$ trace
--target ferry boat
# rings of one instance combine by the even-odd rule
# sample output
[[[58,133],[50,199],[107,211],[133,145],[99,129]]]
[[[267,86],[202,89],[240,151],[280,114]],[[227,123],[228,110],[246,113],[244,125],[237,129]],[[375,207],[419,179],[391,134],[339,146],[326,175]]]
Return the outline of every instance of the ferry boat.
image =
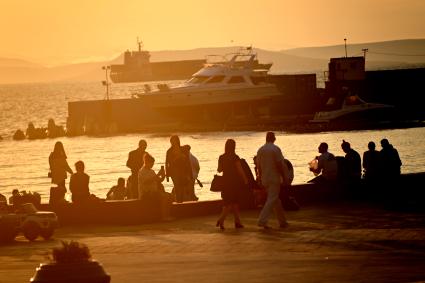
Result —
[[[205,59],[158,62],[150,62],[150,52],[142,49],[142,42],[138,41],[138,51],[131,51],[127,50],[124,54],[124,64],[114,64],[110,66],[110,77],[113,83],[125,83],[160,80],[172,80],[187,79],[192,74],[201,68],[206,63]]]
[[[146,50],[142,50],[142,42],[138,41],[138,51],[128,51],[124,52],[124,64],[114,64],[110,66],[110,79],[115,83],[128,83],[148,81],[184,80],[189,78],[194,73],[203,67],[203,65],[207,63],[207,59],[182,60],[174,61],[154,62],[150,62],[150,52]],[[252,62],[259,68],[270,68],[272,64],[261,64],[256,60]],[[235,62],[235,64],[243,65],[243,62]]]

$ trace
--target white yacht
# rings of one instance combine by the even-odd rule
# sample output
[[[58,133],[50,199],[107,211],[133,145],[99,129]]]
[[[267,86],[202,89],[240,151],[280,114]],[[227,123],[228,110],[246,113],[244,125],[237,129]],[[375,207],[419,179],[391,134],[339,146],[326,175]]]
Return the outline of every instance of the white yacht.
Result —
[[[225,62],[213,63],[208,63],[188,80],[174,87],[170,87],[164,83],[157,86],[158,90],[151,91],[150,87],[145,87],[144,94],[137,94],[138,97],[143,99],[150,95],[150,102],[155,103],[157,107],[164,107],[190,105],[226,103],[245,101],[245,102],[266,99],[282,95],[276,87],[276,85],[266,82],[266,77],[271,64],[267,64],[259,65],[256,59],[257,55],[250,51],[247,53],[240,53],[234,54],[231,60]],[[255,69],[259,66],[267,67],[267,69]]]

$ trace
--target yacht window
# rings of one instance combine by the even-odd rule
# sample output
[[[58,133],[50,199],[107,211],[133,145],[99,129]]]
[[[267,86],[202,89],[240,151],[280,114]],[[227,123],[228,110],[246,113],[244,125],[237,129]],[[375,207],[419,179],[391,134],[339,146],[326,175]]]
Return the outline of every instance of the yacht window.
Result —
[[[250,78],[252,82],[254,85],[258,85],[262,83],[265,83],[266,80],[265,77],[251,76]]]
[[[215,76],[211,78],[211,79],[206,82],[208,83],[217,83],[222,82],[225,76],[219,75],[220,76]]]
[[[195,84],[199,84],[205,82],[206,80],[210,78],[211,77],[205,76],[195,76],[197,77],[193,77],[187,82],[190,83]]]
[[[233,78],[232,76],[228,82],[229,84],[232,83],[241,83],[245,82],[244,78],[241,76],[234,76]]]

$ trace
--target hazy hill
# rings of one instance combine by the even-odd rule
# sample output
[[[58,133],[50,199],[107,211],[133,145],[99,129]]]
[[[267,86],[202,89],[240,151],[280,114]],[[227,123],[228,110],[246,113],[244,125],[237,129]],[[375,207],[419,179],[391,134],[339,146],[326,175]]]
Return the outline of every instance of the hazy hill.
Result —
[[[123,54],[107,62],[91,62],[53,67],[46,67],[27,61],[18,59],[0,58],[0,83],[48,82],[53,81],[100,81],[104,79],[105,74],[101,67],[110,64],[119,64],[123,62]],[[403,40],[358,44],[348,45],[348,56],[361,55],[363,48],[368,48],[367,59],[367,69],[380,69],[425,66],[425,56],[400,56],[404,55],[425,55],[425,38],[415,40]],[[298,48],[279,51],[272,51],[261,49],[254,49],[258,54],[259,60],[264,63],[273,62],[271,73],[307,73],[314,72],[319,73],[326,70],[330,57],[344,57],[344,45],[336,45],[334,46]],[[223,55],[236,52],[240,47],[229,47],[201,48],[187,50],[177,50],[155,51],[151,52],[151,62],[197,59],[203,59],[208,55]]]
[[[366,48],[369,50],[366,56],[368,61],[374,61],[389,62],[413,64],[418,64],[425,63],[425,39],[410,39],[406,40],[400,40],[368,43],[356,44],[348,44],[347,49],[348,56],[359,56],[363,54],[362,49]],[[293,55],[321,59],[327,59],[331,57],[341,57],[345,56],[345,52],[344,45],[338,45],[319,47],[311,47],[282,50],[282,53],[289,55]],[[414,55],[422,55],[420,56],[412,56]]]
[[[40,65],[35,63],[20,59],[10,58],[0,58],[0,68],[7,67],[15,67],[34,68],[41,68],[44,67]]]

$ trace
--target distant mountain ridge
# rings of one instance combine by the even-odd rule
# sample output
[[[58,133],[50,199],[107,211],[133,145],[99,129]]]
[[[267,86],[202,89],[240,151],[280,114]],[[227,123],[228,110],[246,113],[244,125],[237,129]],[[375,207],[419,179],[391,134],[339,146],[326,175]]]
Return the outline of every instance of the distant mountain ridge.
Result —
[[[121,64],[123,60],[123,54],[109,61],[90,62],[52,67],[47,67],[21,59],[0,58],[0,84],[13,83],[68,81],[99,81],[104,79],[105,72],[101,70],[101,66],[112,64]],[[355,44],[348,44],[348,56],[361,56],[363,48],[368,48],[366,68],[371,69],[402,68],[425,66],[425,39],[407,39],[390,41]],[[330,46],[297,48],[278,51],[273,51],[255,48],[260,61],[266,63],[273,62],[271,73],[319,73],[327,70],[327,65],[331,57],[345,57],[344,44]],[[151,62],[197,59],[202,59],[209,55],[223,55],[237,52],[240,47],[233,46],[231,47],[199,48],[187,50],[168,50],[151,52]],[[424,56],[412,56],[414,55],[424,55]]]
[[[413,64],[421,63],[425,63],[425,39],[408,39],[404,40],[399,40],[354,44],[347,44],[347,50],[348,56],[358,56],[363,55],[362,49],[368,49],[366,56],[368,60],[375,61],[388,61],[401,62]],[[297,48],[282,50],[281,52],[285,54],[320,59],[327,59],[333,57],[341,57],[345,56],[345,49],[343,44],[337,45],[318,47],[311,47]]]

